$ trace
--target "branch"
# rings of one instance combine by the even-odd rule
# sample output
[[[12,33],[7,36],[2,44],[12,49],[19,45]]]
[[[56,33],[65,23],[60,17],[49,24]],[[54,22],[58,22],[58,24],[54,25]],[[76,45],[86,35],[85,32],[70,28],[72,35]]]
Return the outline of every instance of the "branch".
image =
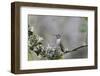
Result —
[[[83,45],[81,46],[80,46],[70,51],[66,51],[63,53],[68,53],[76,51],[81,48],[89,46],[87,45]]]

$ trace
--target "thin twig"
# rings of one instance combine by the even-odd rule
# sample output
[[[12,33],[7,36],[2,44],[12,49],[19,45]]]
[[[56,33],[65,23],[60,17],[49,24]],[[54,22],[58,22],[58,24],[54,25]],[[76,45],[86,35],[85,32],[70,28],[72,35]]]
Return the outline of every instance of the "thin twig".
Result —
[[[80,46],[70,51],[66,51],[63,53],[68,53],[76,51],[81,48],[89,46],[87,45],[83,45],[81,46]]]

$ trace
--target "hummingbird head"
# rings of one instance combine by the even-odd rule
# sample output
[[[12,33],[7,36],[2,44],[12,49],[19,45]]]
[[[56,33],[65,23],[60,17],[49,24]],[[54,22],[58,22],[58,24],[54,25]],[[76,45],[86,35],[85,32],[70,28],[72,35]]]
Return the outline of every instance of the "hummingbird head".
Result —
[[[60,33],[59,35],[58,33],[56,36],[57,39],[60,39],[61,37]]]

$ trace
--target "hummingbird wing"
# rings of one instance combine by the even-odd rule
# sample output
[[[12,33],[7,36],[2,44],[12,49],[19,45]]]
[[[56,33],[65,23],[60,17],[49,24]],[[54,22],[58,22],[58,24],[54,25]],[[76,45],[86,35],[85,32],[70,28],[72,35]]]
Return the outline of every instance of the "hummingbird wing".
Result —
[[[63,47],[62,43],[60,43],[60,47],[62,52],[64,52],[64,45]]]

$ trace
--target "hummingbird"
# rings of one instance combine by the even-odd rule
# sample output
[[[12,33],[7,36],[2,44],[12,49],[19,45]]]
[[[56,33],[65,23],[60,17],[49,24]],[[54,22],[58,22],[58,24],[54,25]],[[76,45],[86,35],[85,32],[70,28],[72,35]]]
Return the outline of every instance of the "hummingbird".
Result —
[[[61,51],[64,52],[64,47],[62,43],[61,42],[61,36],[62,35],[58,34],[56,36],[56,43],[57,47],[60,47]]]

